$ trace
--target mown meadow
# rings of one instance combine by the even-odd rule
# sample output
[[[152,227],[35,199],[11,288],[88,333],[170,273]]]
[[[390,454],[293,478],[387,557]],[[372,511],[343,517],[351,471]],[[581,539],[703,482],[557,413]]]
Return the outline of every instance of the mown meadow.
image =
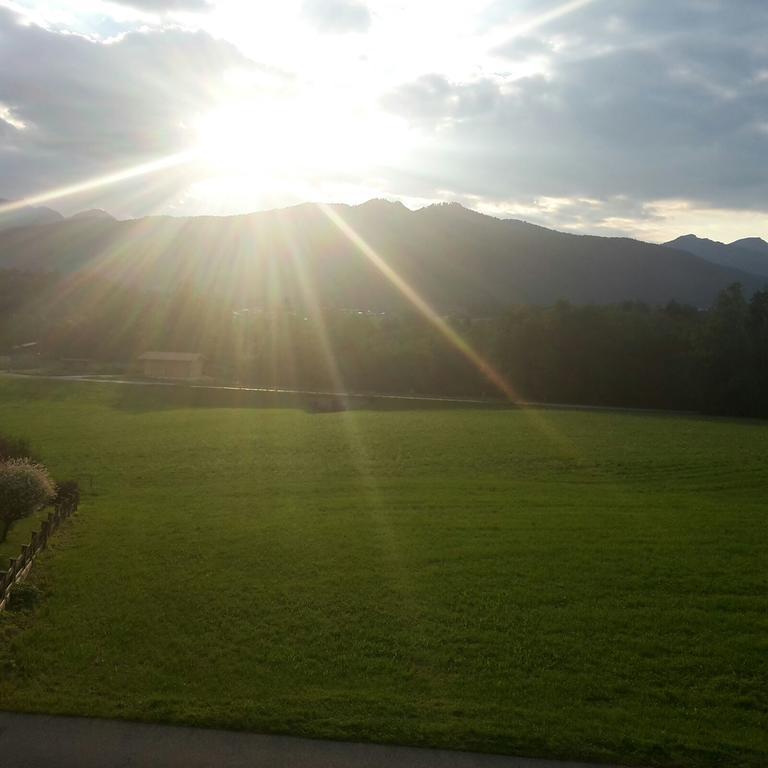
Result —
[[[300,404],[240,395],[207,397],[185,389],[0,379],[0,431],[27,438],[57,478],[79,478],[84,502],[32,570],[44,599],[33,612],[0,614],[0,708],[169,722],[343,739],[380,741],[655,766],[764,766],[768,760],[768,423],[662,415],[397,404],[336,413],[308,413]]]

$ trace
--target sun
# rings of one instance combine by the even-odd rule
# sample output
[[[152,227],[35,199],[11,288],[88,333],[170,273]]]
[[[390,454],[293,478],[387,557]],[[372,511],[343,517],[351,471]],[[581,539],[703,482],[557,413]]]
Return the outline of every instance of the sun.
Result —
[[[240,171],[247,169],[263,173],[279,167],[285,167],[290,154],[289,150],[295,140],[290,119],[287,115],[276,115],[273,110],[263,109],[247,104],[232,104],[220,108],[200,118],[196,127],[196,149],[200,162],[214,171],[223,172]]]
[[[237,102],[222,106],[200,118],[195,126],[197,158],[210,174],[250,175],[278,180],[301,179],[326,175],[364,174],[377,167],[394,163],[407,148],[407,130],[404,123],[387,115],[357,110],[316,100],[299,102]]]

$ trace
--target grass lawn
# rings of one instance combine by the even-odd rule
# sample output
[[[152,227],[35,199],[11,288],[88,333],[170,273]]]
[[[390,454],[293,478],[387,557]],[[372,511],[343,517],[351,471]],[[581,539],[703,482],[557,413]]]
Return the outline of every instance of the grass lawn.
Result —
[[[46,597],[33,614],[0,614],[0,708],[174,722],[347,739],[467,748],[527,755],[614,761],[628,765],[762,767],[768,763],[768,424],[631,414],[433,408],[314,414],[290,407],[229,407],[183,390],[0,379],[0,431],[28,438],[58,478],[80,477],[85,493],[80,513],[61,529],[32,572]]]
[[[15,523],[9,532],[5,542],[0,543],[0,569],[7,569],[7,558],[16,558],[21,552],[21,546],[25,544],[29,544],[32,532],[39,529],[51,507],[41,510]]]

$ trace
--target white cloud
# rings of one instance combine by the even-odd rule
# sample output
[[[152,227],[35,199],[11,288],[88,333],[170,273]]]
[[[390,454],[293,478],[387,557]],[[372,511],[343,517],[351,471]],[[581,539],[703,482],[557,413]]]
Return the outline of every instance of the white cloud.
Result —
[[[132,7],[144,11],[156,13],[160,13],[172,11],[191,11],[195,12],[206,11],[210,9],[212,4],[210,0],[111,0],[115,3]]]
[[[321,31],[336,33],[361,32],[367,31],[371,23],[371,13],[366,3],[361,0],[303,0],[303,11],[306,18]]]

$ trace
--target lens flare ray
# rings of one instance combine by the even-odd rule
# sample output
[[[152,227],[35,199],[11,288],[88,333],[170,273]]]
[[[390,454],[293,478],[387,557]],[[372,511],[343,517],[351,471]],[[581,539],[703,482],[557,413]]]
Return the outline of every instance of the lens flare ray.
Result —
[[[320,204],[320,209],[329,219],[416,309],[450,344],[474,365],[478,371],[508,399],[514,401],[520,401],[520,397],[511,384],[459,334],[454,330],[416,290],[394,270],[382,256],[363,238],[329,205]]]
[[[184,151],[97,177],[89,179],[69,185],[52,189],[18,200],[7,203],[0,204],[0,215],[14,212],[23,208],[47,203],[60,199],[102,188],[181,165],[190,162],[196,155],[191,151]]]
[[[438,314],[436,310],[400,274],[332,207],[326,204],[319,204],[319,208],[328,218],[349,240],[413,306],[430,324],[492,384],[510,401],[524,406],[524,412],[541,432],[567,455],[573,458],[579,458],[578,453],[571,441],[561,434],[536,410],[525,406],[525,402],[509,381],[499,372]]]
[[[529,35],[549,23],[594,4],[598,0],[569,0],[549,10],[532,17],[508,25],[500,29],[494,30],[493,41],[487,41],[491,43],[500,44],[513,38]]]

